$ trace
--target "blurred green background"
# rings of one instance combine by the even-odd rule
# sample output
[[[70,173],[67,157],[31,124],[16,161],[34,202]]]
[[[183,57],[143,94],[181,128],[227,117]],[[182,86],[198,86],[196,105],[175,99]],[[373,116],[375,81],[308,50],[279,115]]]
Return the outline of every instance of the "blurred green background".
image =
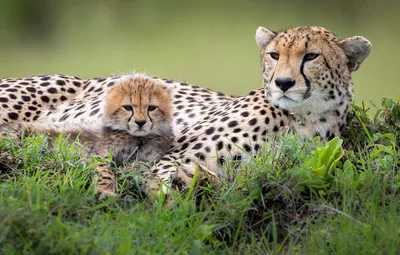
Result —
[[[308,25],[318,25],[328,27],[340,38],[362,35],[368,38],[372,43],[372,53],[354,75],[354,79],[357,103],[362,101],[378,103],[383,96],[398,98],[400,91],[398,81],[400,52],[399,48],[400,4],[399,0],[336,0],[332,1],[300,0],[295,1],[269,0],[202,0],[198,1],[180,0],[68,0],[0,0],[0,77],[20,77],[38,74],[61,73],[87,78],[126,73],[132,70],[141,71],[153,75],[197,84],[235,95],[246,94],[250,89],[262,86],[260,70],[259,52],[253,37],[258,26],[263,26],[273,30],[280,30],[291,26]]]

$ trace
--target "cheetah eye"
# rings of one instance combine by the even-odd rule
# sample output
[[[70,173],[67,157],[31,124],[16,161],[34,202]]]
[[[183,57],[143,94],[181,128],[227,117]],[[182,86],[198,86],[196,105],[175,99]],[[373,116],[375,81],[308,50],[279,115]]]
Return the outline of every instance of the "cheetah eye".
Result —
[[[307,53],[306,55],[305,53],[304,59],[305,61],[309,61],[314,59],[318,57],[320,55],[316,53]]]
[[[158,106],[150,105],[149,104],[148,108],[147,108],[149,112],[152,111],[154,111],[157,107]]]
[[[133,107],[130,105],[123,105],[122,107],[126,110],[132,112],[133,112]]]
[[[279,53],[273,52],[269,53],[269,55],[270,55],[272,59],[277,60],[279,60]]]

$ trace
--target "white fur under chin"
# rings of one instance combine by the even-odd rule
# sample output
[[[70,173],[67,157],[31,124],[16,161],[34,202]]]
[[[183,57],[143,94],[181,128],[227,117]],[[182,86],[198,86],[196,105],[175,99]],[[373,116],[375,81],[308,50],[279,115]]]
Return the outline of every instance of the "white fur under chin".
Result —
[[[336,107],[337,103],[336,100],[325,100],[327,95],[324,93],[317,92],[313,91],[315,92],[311,92],[311,96],[308,98],[303,100],[298,94],[288,93],[284,94],[283,92],[279,92],[271,93],[271,97],[270,101],[274,104],[279,106],[280,108],[288,110],[293,113],[303,115],[307,115],[311,112],[313,114],[318,114],[323,113],[332,109]]]
[[[149,135],[149,131],[147,130],[136,130],[132,132],[133,131],[128,130],[128,133],[133,136],[140,137],[146,136]]]
[[[127,131],[131,134],[135,136],[144,136],[151,132],[152,128],[152,122],[151,124],[148,120],[145,125],[140,128],[138,125],[134,124],[128,124],[129,126]]]
[[[136,128],[133,130],[127,130],[127,132],[131,134],[133,136],[139,137],[143,137],[147,136],[152,135],[162,136],[166,134],[171,133],[171,129],[169,124],[160,124],[162,125],[153,126],[155,125],[148,127],[143,127],[142,129],[138,129]]]
[[[119,130],[128,132],[130,135],[140,137],[150,135],[148,134],[152,132],[151,127],[147,127],[145,125],[143,128],[139,129],[136,127],[131,127],[128,129],[126,125],[121,124],[117,123],[112,123],[114,122],[108,123],[105,122],[103,123],[105,127],[110,128],[113,130]]]

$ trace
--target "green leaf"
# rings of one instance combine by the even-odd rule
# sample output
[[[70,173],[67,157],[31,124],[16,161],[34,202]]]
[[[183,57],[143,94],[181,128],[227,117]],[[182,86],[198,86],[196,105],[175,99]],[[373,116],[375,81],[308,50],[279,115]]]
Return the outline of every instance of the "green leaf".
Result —
[[[387,109],[392,109],[393,105],[393,100],[390,98],[383,98],[382,101],[382,106],[383,106]]]

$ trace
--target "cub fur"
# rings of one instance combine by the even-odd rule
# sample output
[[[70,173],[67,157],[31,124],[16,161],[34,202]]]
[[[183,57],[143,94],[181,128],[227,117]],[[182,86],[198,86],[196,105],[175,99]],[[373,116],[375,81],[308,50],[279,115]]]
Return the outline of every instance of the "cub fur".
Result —
[[[4,137],[10,130],[19,135],[24,129],[27,134],[45,134],[54,139],[61,134],[68,135],[68,142],[74,142],[79,136],[79,141],[83,144],[82,151],[86,152],[85,160],[89,160],[91,156],[106,157],[111,149],[114,163],[120,165],[137,160],[143,161],[158,160],[169,148],[174,138],[171,126],[171,113],[172,109],[169,89],[144,76],[136,76],[122,81],[109,91],[106,96],[103,119],[104,127],[100,130],[82,129],[61,130],[56,126],[52,127],[48,124],[32,123],[7,123],[0,126],[0,134]],[[115,176],[107,166],[103,164],[97,166],[100,176],[96,189],[106,195],[115,194],[116,186]]]

